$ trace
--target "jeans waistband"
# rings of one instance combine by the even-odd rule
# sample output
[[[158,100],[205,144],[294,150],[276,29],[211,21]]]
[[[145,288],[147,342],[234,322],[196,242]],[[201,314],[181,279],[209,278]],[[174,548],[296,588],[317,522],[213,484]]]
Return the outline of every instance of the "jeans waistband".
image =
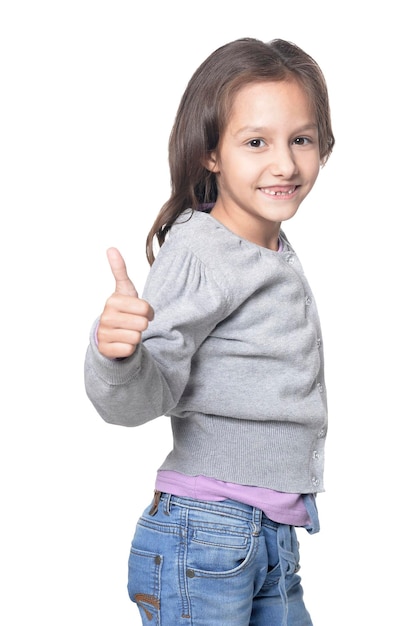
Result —
[[[166,512],[169,513],[171,505],[190,508],[197,510],[208,510],[214,513],[225,514],[241,519],[252,521],[257,524],[267,521],[269,526],[276,527],[282,524],[269,519],[260,509],[237,501],[228,499],[219,501],[204,501],[186,497],[173,495],[158,491],[154,491],[154,498],[149,514],[154,515],[158,509],[158,505],[162,501]],[[314,494],[306,494],[304,497],[304,503],[310,518],[310,523],[304,528],[311,534],[319,532],[320,526]]]
[[[159,506],[163,506],[165,512],[169,514],[171,507],[176,506],[196,510],[208,511],[215,514],[224,515],[244,520],[251,521],[257,525],[261,524],[263,520],[268,520],[268,523],[275,526],[279,526],[279,524],[268,519],[263,513],[261,509],[236,501],[228,499],[220,501],[204,501],[191,498],[176,496],[162,492],[154,491],[154,499],[149,514],[151,515],[155,514]]]

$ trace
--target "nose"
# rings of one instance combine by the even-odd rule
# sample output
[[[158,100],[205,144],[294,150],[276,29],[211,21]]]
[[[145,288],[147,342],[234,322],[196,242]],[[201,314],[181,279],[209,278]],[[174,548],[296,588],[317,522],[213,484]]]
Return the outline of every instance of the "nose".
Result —
[[[279,176],[286,179],[291,178],[297,171],[298,167],[294,156],[289,146],[283,146],[281,145],[275,149],[271,155],[270,169],[274,176]]]

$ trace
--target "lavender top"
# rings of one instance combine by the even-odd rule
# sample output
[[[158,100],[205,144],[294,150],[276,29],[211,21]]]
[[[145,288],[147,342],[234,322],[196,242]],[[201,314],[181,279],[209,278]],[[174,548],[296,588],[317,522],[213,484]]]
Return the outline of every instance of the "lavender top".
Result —
[[[160,470],[157,475],[155,488],[159,491],[182,497],[186,497],[208,501],[218,501],[230,499],[258,508],[263,511],[268,518],[277,522],[294,526],[305,526],[311,523],[305,506],[303,496],[299,494],[284,493],[265,488],[240,485],[233,483],[225,482],[203,476],[189,476],[172,471]]]

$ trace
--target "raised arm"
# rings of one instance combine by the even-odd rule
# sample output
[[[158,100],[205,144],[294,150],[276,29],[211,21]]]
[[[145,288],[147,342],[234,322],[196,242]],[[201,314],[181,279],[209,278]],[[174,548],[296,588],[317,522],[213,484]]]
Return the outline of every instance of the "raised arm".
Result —
[[[151,269],[144,291],[144,299],[139,298],[133,284],[129,279],[123,259],[118,251],[113,248],[108,251],[109,261],[116,283],[116,289],[107,301],[102,314],[92,331],[85,361],[85,382],[87,395],[103,419],[110,423],[131,426],[136,426],[172,411],[177,404],[188,382],[192,360],[195,352],[225,314],[225,301],[223,292],[201,261],[185,247],[176,248],[166,242]]]

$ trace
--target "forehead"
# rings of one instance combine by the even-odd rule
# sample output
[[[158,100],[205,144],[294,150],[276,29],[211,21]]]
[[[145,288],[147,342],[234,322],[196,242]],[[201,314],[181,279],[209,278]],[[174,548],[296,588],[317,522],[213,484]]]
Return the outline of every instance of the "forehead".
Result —
[[[291,110],[295,114],[299,114],[305,116],[315,116],[315,111],[310,96],[305,87],[296,80],[292,79],[288,79],[284,81],[271,81],[253,82],[242,86],[235,94],[231,103],[229,121],[233,117],[242,115],[259,114],[267,112]]]

